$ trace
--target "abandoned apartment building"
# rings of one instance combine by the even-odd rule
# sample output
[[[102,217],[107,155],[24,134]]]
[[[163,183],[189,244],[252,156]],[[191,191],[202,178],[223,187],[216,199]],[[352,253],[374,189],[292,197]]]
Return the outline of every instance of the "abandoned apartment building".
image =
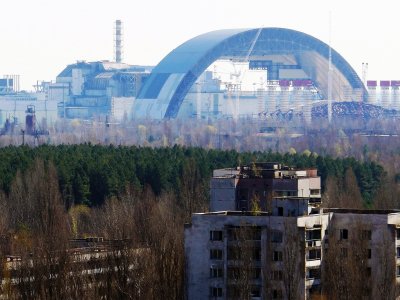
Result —
[[[307,169],[299,170],[283,166],[278,163],[256,163],[249,166],[244,166],[233,169],[214,170],[211,186],[210,212],[193,214],[191,223],[185,225],[185,248],[187,275],[187,299],[294,299],[290,295],[297,295],[295,299],[311,299],[313,295],[320,295],[324,293],[321,273],[324,262],[330,261],[336,268],[333,272],[339,273],[347,268],[348,262],[347,257],[350,250],[356,247],[360,249],[362,259],[363,276],[375,282],[374,278],[386,278],[393,283],[400,282],[400,212],[393,210],[365,210],[321,208],[321,181],[316,169]]]

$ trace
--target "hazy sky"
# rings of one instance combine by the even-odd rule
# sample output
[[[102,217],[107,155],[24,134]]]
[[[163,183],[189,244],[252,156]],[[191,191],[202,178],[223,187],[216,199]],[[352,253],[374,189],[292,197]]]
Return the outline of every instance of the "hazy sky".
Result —
[[[326,1],[322,0],[292,0],[280,1],[258,0],[170,0],[166,1],[160,0],[70,0],[66,1],[52,0],[1,0],[0,7],[1,14],[0,21],[0,77],[4,74],[21,74],[21,87],[29,90],[37,80],[53,80],[64,67],[79,60],[113,60],[113,24],[116,19],[121,19],[124,23],[124,62],[132,64],[142,64],[155,65],[171,50],[192,37],[213,30],[231,28],[276,27],[284,27],[302,31],[318,38],[325,42],[329,42],[329,11],[332,11],[332,47],[344,56],[361,76],[361,62],[369,62],[368,79],[400,79],[400,1],[396,0],[365,1],[347,0]]]

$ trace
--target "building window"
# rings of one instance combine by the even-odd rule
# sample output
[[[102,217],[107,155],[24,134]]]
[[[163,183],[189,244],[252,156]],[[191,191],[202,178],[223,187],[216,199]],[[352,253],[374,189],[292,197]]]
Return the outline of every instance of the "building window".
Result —
[[[307,269],[306,275],[307,277],[305,278],[310,279],[320,279],[321,277],[321,272],[320,268],[310,268],[312,269]]]
[[[260,261],[261,259],[261,248],[259,247],[255,247],[252,251],[252,259],[256,261]]]
[[[271,234],[271,242],[276,243],[282,243],[283,237],[283,235],[281,231],[272,231]]]
[[[400,277],[400,266],[396,266],[396,273],[397,277]]]
[[[210,269],[210,278],[222,278],[223,276],[223,269],[221,267],[215,266],[211,266]]]
[[[272,299],[282,299],[282,290],[273,290],[272,293]]]
[[[371,277],[371,267],[367,267],[366,273],[368,277]]]
[[[283,216],[284,214],[284,212],[283,207],[278,207],[278,216]]]
[[[368,259],[371,259],[372,255],[372,249],[369,248],[367,251],[368,251]],[[399,254],[399,247],[398,249],[398,256]]]
[[[396,228],[396,234],[397,240],[400,240],[400,228]]]
[[[223,235],[222,231],[210,231],[210,240],[213,241],[222,241],[223,237]]]
[[[251,289],[251,297],[253,297],[257,298],[261,297],[261,290],[260,286],[252,286]]]
[[[347,240],[348,238],[348,230],[346,229],[340,229],[340,240]]]
[[[276,271],[272,271],[271,275],[271,279],[274,281],[282,281],[283,279],[283,274],[281,270],[274,270]]]
[[[396,250],[397,254],[397,258],[400,258],[400,247],[397,247]]]
[[[371,240],[372,238],[372,231],[370,230],[363,230],[362,233],[362,239],[365,240]]]
[[[223,253],[221,249],[210,249],[210,259],[217,260],[222,260],[223,256]]]
[[[222,297],[222,288],[218,287],[210,287],[210,296],[213,297]]]
[[[273,254],[273,261],[282,261],[282,252],[280,251],[274,251]]]
[[[236,279],[236,280],[240,278],[241,270],[240,268],[236,267],[228,267],[227,271],[227,275],[229,279]]]
[[[308,251],[307,261],[308,260],[316,260],[321,259],[321,249],[312,249]]]
[[[227,256],[228,260],[240,260],[241,258],[241,252],[239,247],[228,247],[227,252]]]
[[[310,189],[310,195],[320,195],[320,189]]]
[[[321,229],[318,229],[314,230],[306,230],[306,240],[309,241],[321,240]]]
[[[252,269],[252,279],[260,279],[261,277],[261,268],[256,268]]]

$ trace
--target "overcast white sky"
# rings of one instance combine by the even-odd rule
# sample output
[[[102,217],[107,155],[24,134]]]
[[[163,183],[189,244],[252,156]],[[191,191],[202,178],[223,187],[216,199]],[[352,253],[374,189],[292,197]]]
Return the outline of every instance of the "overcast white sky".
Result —
[[[143,0],[139,1],[133,0],[0,0],[0,77],[4,74],[21,74],[21,88],[30,89],[37,80],[53,80],[64,67],[79,60],[113,60],[113,24],[116,19],[120,19],[124,22],[125,36],[124,61],[131,64],[155,65],[171,50],[192,37],[213,30],[231,28],[276,27],[284,27],[302,31],[327,42],[329,38],[329,11],[332,11],[332,47],[344,56],[360,75],[362,62],[369,62],[368,79],[400,79],[400,1],[396,0],[365,1],[347,0],[290,0],[282,1],[260,0]]]

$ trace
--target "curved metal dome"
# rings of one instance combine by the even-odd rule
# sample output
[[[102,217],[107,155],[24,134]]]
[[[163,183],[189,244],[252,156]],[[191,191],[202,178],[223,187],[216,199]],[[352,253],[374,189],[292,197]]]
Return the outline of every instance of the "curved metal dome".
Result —
[[[196,37],[184,43],[169,53],[154,69],[139,93],[137,110],[145,114],[151,111],[159,117],[172,118],[176,117],[183,100],[191,87],[199,76],[215,61],[223,57],[236,58],[243,58],[247,56],[256,57],[271,55],[292,55],[305,72],[326,96],[329,50],[329,46],[323,42],[307,34],[294,30],[282,28],[257,28],[255,29],[237,29],[213,31]],[[339,53],[332,49],[332,63],[337,80],[333,82],[333,97],[337,100],[344,100],[343,89],[347,87],[354,89],[365,89],[363,84],[356,72],[350,65]],[[255,40],[251,53],[248,52]]]

